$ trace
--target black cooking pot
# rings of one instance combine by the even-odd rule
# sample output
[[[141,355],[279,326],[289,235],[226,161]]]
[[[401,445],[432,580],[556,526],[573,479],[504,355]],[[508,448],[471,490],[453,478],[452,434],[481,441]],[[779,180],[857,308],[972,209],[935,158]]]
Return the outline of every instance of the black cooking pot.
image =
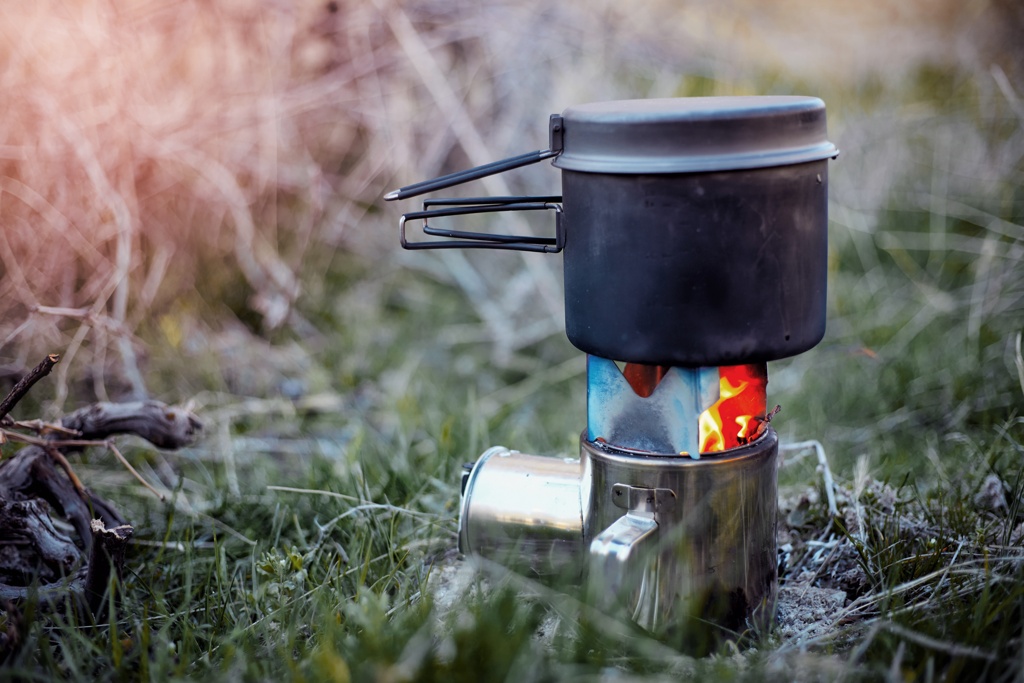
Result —
[[[827,262],[827,161],[839,152],[826,138],[825,105],[810,97],[716,97],[619,101],[576,106],[550,118],[550,148],[405,187],[385,195],[388,200],[415,196],[549,158],[562,170],[562,196],[426,200],[423,211],[403,215],[400,225],[401,244],[408,249],[468,247],[564,252],[567,338],[583,352],[621,361],[672,366],[722,366],[774,360],[801,353],[816,345],[824,335]],[[547,238],[444,230],[428,225],[427,218],[471,213],[546,209],[556,211],[555,236]],[[423,218],[425,233],[449,240],[410,243],[406,238],[406,223]]]

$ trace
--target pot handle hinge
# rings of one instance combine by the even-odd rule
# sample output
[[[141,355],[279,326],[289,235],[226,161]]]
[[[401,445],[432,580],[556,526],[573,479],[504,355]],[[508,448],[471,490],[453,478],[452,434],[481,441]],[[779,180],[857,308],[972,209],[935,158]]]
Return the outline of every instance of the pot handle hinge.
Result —
[[[557,114],[551,114],[549,121],[549,150],[558,154],[562,153],[564,146],[564,121],[562,116]]]
[[[508,196],[502,197],[452,198],[436,198],[423,201],[423,210],[404,214],[399,221],[399,234],[401,246],[406,249],[482,248],[557,253],[564,247],[564,231],[561,218],[561,196]],[[410,198],[535,163],[558,156],[562,152],[564,127],[562,116],[552,114],[549,124],[549,149],[535,151],[406,186],[385,194],[383,199],[390,201]],[[551,237],[484,233],[436,228],[428,224],[428,219],[449,216],[460,216],[469,214],[536,210],[551,210],[555,212],[555,235]],[[450,238],[446,240],[423,242],[410,242],[406,235],[406,224],[413,220],[424,220],[423,232],[428,235]],[[449,207],[435,209],[430,207]]]

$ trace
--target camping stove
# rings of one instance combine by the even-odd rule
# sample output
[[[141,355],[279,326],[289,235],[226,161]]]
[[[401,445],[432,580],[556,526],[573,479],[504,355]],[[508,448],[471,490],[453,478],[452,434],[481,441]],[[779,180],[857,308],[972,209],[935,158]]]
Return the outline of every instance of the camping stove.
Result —
[[[385,196],[389,200],[408,198],[549,158],[562,172],[562,195],[425,200],[423,210],[402,215],[399,238],[406,249],[469,247],[564,253],[567,335],[587,356],[587,425],[580,438],[580,457],[558,459],[493,447],[463,473],[458,547],[538,576],[584,579],[599,604],[625,609],[642,626],[661,633],[694,616],[734,631],[772,619],[777,588],[776,530],[778,441],[766,403],[767,362],[807,351],[824,335],[827,258],[827,164],[839,152],[826,138],[824,103],[809,97],[740,97],[618,101],[576,106],[550,118],[550,148],[401,188]],[[442,229],[428,223],[438,217],[523,210],[555,212],[554,235],[546,237]],[[406,226],[422,219],[424,232],[442,240],[410,241]]]

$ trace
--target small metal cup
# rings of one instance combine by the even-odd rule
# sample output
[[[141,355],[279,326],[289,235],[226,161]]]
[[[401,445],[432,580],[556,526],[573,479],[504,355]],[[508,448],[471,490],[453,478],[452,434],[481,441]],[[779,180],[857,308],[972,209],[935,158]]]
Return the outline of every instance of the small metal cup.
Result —
[[[498,446],[489,449],[478,459],[469,473],[464,475],[459,523],[459,549],[464,554],[477,554],[533,576],[552,578],[562,576],[572,580],[581,577],[583,554],[583,525],[580,501],[580,460],[531,455]]]

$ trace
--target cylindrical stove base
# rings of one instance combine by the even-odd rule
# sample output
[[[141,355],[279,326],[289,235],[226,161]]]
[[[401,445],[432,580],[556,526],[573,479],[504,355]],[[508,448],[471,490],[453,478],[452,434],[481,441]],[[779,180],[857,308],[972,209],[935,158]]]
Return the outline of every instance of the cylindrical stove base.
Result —
[[[773,619],[777,590],[777,435],[770,427],[758,441],[746,446],[699,458],[629,452],[581,438],[581,460],[547,458],[493,447],[479,459],[465,481],[459,523],[460,551],[476,554],[537,576],[576,579],[585,575],[591,599],[608,609],[623,609],[640,625],[665,639],[690,638],[693,624],[709,632],[709,623],[733,633],[768,624]]]
[[[584,543],[590,550],[589,583],[597,600],[626,608],[640,625],[658,633],[670,633],[689,619],[705,620],[730,631],[743,631],[748,626],[765,626],[773,619],[777,590],[777,473],[778,437],[772,428],[753,444],[697,459],[633,453],[581,439],[581,500],[584,523]]]

